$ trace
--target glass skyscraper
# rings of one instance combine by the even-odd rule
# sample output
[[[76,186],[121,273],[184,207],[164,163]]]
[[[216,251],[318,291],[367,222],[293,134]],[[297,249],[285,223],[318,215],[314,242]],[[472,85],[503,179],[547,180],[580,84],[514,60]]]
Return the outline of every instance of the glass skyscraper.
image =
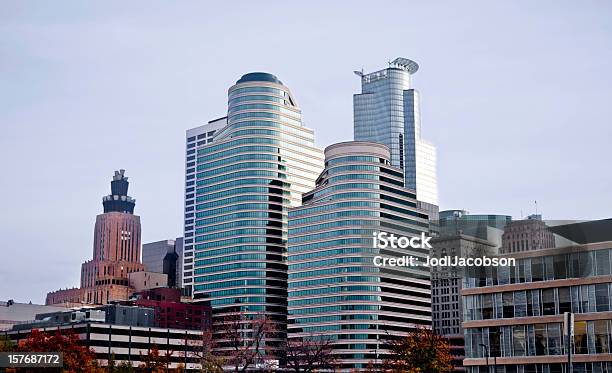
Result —
[[[428,216],[418,209],[414,191],[404,188],[404,176],[400,168],[391,166],[389,149],[381,144],[355,141],[331,145],[325,149],[325,169],[318,179],[316,188],[303,196],[303,205],[289,210],[289,234],[288,257],[289,268],[288,339],[327,338],[332,340],[335,355],[343,370],[365,368],[369,362],[380,363],[388,352],[384,348],[384,340],[390,336],[400,336],[420,325],[431,326],[430,287],[430,275],[428,267],[380,267],[375,265],[374,256],[390,257],[413,256],[423,258],[428,254],[428,249],[382,249],[373,247],[373,231],[381,231],[409,237],[428,232]]]
[[[391,164],[403,170],[405,177],[405,186],[410,189],[415,190],[419,201],[438,206],[437,178],[436,173],[436,148],[430,143],[421,138],[420,107],[420,97],[418,92],[411,87],[411,76],[419,69],[416,62],[403,58],[397,58],[390,63],[388,68],[367,74],[356,72],[360,77],[362,85],[362,93],[354,95],[354,139],[360,141],[371,141],[381,143],[387,146],[391,152]]]
[[[227,118],[216,121],[228,124],[214,130],[211,137],[194,152],[194,173],[191,196],[186,199],[186,213],[185,230],[186,270],[193,268],[192,277],[186,276],[186,282],[192,281],[193,298],[210,300],[215,321],[230,313],[241,312],[247,316],[264,315],[273,320],[278,333],[264,342],[274,350],[283,343],[286,331],[287,299],[287,266],[286,257],[288,208],[301,204],[302,193],[313,189],[317,178],[323,167],[323,155],[321,150],[315,147],[313,131],[301,125],[301,112],[290,90],[273,75],[265,73],[250,73],[243,76],[229,89]],[[188,263],[188,252],[193,249],[193,261]]]

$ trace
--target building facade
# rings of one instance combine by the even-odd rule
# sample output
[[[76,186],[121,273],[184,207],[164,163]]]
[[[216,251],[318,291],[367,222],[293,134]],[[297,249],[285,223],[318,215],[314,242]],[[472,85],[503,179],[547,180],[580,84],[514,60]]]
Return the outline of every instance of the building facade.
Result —
[[[542,219],[540,215],[530,215],[527,219],[519,220],[515,220],[506,226],[502,239],[502,246],[500,250],[501,253],[512,253],[550,248],[555,247],[555,237],[553,233]]]
[[[145,363],[146,358],[154,347],[159,350],[159,356],[169,356],[168,369],[177,369],[180,365],[188,371],[198,371],[202,368],[200,359],[203,340],[203,331],[168,328],[116,325],[102,322],[85,321],[40,328],[35,328],[43,332],[54,333],[73,333],[77,335],[82,345],[92,349],[100,365],[107,367],[109,360],[113,359],[116,366],[126,362],[133,367],[136,368]],[[7,331],[0,334],[16,342],[27,339],[32,329]]]
[[[57,304],[74,303],[76,294],[80,295],[80,303],[95,304],[104,304],[119,300],[127,300],[131,292],[128,277],[130,273],[144,271],[144,267],[141,262],[141,234],[140,217],[134,214],[135,200],[128,195],[129,182],[124,170],[115,171],[111,184],[111,194],[103,197],[103,203],[104,213],[97,216],[94,231],[93,259],[83,263],[81,271],[81,283],[80,290],[71,289],[52,292],[47,295],[47,304]]]
[[[186,131],[186,149],[185,168],[186,172],[185,181],[185,202],[183,250],[182,285],[185,295],[192,296],[193,280],[194,250],[195,220],[196,176],[196,163],[198,163],[198,152],[207,145],[214,141],[214,134],[219,130],[227,125],[227,118],[223,117],[210,121],[206,124],[190,129]]]
[[[16,302],[13,300],[8,300],[6,301],[0,301],[0,330],[10,329],[13,325],[25,323],[34,320],[38,313],[51,312],[58,312],[65,311],[66,307],[60,307]]]
[[[286,334],[287,292],[287,265],[286,261],[288,208],[301,204],[302,194],[314,188],[315,181],[323,167],[323,155],[321,150],[315,147],[313,131],[301,125],[301,112],[291,91],[273,75],[265,73],[250,73],[241,77],[228,91],[227,125],[215,131],[210,142],[200,147],[195,146],[194,159],[188,163],[188,191],[192,190],[186,203],[185,248],[185,286],[191,285],[194,299],[210,301],[215,321],[241,311],[248,319],[264,313],[273,323],[278,333],[264,341],[273,353],[278,353]],[[193,262],[187,262],[189,252],[193,252]]]
[[[463,318],[463,306],[461,296],[462,280],[465,276],[463,269],[453,266],[437,266],[431,268],[432,304],[432,324],[434,332],[447,338],[451,346],[451,353],[453,357],[453,365],[456,372],[464,372],[463,359],[465,355],[464,346],[464,334],[462,326]],[[488,241],[459,233],[441,236],[432,240],[432,248],[430,252],[431,257],[441,258],[449,256],[462,258],[488,256],[497,254],[498,246]]]
[[[361,79],[361,94],[354,94],[354,139],[361,141],[372,141],[386,145],[391,150],[391,165],[398,167],[403,170],[405,177],[405,186],[412,190],[416,190],[418,200],[432,205],[438,205],[438,199],[436,165],[436,147],[421,138],[420,103],[420,94],[412,88],[411,77],[419,68],[416,62],[403,58],[397,58],[390,63],[388,68],[367,74],[356,72]]]
[[[573,372],[588,372],[607,373],[612,372],[612,241],[528,251],[501,255],[517,259],[515,267],[492,267],[466,277],[462,291],[464,311],[464,327],[466,342],[466,358],[464,362],[468,372],[485,372],[487,363],[497,367],[497,373],[557,373],[567,372],[567,344],[563,336],[563,314],[571,311],[575,316],[573,347]],[[487,359],[487,351],[492,358]]]
[[[290,339],[311,338],[327,338],[333,340],[334,354],[344,371],[365,368],[371,361],[378,365],[388,352],[384,348],[384,341],[390,337],[403,335],[418,326],[431,325],[430,282],[429,268],[421,267],[404,267],[390,268],[375,266],[374,256],[397,257],[405,255],[424,257],[428,254],[427,249],[375,249],[372,240],[373,231],[383,231],[405,236],[417,236],[428,231],[428,216],[418,209],[414,191],[404,188],[404,175],[400,169],[391,165],[389,148],[381,144],[355,141],[332,145],[325,149],[325,169],[317,180],[317,187],[303,196],[303,205],[289,211],[289,235],[288,258],[289,268],[288,335]]]
[[[181,293],[180,289],[172,288],[158,288],[141,292],[133,303],[140,307],[151,307],[154,311],[154,318],[155,326],[163,328],[173,328],[193,330],[209,330],[211,326],[211,307],[207,304],[196,304],[181,302]]]
[[[492,242],[499,245],[502,244],[501,239],[506,226],[512,222],[512,217],[508,215],[492,214],[472,214],[465,210],[445,210],[439,212],[439,230],[440,236],[454,236],[458,234],[463,234]]]
[[[142,249],[142,262],[148,272],[152,272],[165,273],[168,278],[168,286],[173,287],[182,287],[183,257],[183,242],[182,237],[175,239],[172,239],[159,241],[143,244]]]

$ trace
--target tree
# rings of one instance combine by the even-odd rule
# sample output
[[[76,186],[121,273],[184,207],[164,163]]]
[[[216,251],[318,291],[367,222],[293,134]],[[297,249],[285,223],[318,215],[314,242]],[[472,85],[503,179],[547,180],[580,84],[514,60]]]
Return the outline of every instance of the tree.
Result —
[[[93,373],[104,372],[98,365],[93,350],[87,348],[79,344],[79,338],[72,330],[64,330],[63,333],[59,330],[52,334],[33,329],[28,338],[19,343],[17,350],[21,352],[61,352],[63,355],[64,372],[74,372]]]
[[[316,371],[334,370],[336,363],[333,353],[333,345],[331,339],[311,336],[312,337],[288,340],[285,346],[286,360],[287,368],[297,373],[312,373]]]
[[[14,351],[16,347],[15,345],[10,338],[4,336],[0,336],[0,352],[10,352]]]
[[[132,364],[126,361],[124,361],[117,365],[117,366],[115,369],[115,373],[132,373],[134,372],[134,368]]]
[[[419,328],[401,339],[389,340],[387,348],[390,350],[390,357],[384,361],[384,368],[386,372],[399,373],[447,373],[452,371],[453,367],[451,361],[451,357],[449,344],[447,340],[428,329],[423,328]]]
[[[165,372],[168,364],[170,360],[170,356],[172,355],[172,351],[167,351],[164,355],[160,354],[159,348],[154,343],[148,354],[144,355],[140,354],[142,363],[139,367],[139,370],[143,372],[150,373]]]
[[[225,363],[225,359],[219,353],[215,351],[216,341],[214,340],[212,331],[208,330],[203,333],[201,338],[193,339],[186,335],[185,340],[186,351],[181,355],[189,361],[195,359],[200,364],[202,373],[224,373],[223,367]]]
[[[269,362],[274,358],[268,344],[266,343],[269,338],[273,337],[276,333],[273,323],[265,315],[245,316],[243,313],[239,312],[224,317],[222,321],[213,327],[218,338],[216,342],[218,347],[218,351],[225,356],[226,363],[233,367],[234,373],[245,372],[251,368],[256,367],[261,370],[267,370],[272,369]]]

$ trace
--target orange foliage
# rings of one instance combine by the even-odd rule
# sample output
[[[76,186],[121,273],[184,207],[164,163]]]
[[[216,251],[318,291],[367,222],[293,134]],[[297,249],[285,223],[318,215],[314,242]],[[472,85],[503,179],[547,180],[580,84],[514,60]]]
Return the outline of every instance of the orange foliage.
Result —
[[[48,333],[33,329],[29,337],[19,343],[17,350],[21,352],[61,352],[63,355],[63,363],[64,365],[63,372],[70,373],[74,372],[91,373],[98,373],[104,371],[98,366],[94,352],[79,344],[79,337],[70,330],[64,330],[63,333],[58,330],[54,333]]]
[[[428,329],[421,328],[412,332],[407,336],[401,339],[392,341],[388,344],[392,357],[384,362],[385,372],[396,373],[447,373],[452,371],[452,357],[450,353],[450,347],[447,340]]]

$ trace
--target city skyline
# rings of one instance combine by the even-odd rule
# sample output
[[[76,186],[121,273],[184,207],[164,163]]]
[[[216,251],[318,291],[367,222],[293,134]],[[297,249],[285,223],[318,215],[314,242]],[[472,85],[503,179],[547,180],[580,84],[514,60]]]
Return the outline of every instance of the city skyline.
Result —
[[[288,50],[305,59],[295,65],[282,63],[249,46],[244,46],[253,58],[230,53],[223,58],[224,38],[239,40],[234,32],[217,40],[213,34],[195,48],[185,41],[172,46],[172,37],[192,39],[222,24],[200,25],[184,8],[176,7],[169,13],[186,17],[184,25],[157,40],[146,34],[165,18],[153,12],[141,17],[132,28],[116,25],[123,17],[101,7],[98,15],[77,6],[60,18],[67,23],[61,26],[49,21],[59,15],[57,9],[30,13],[17,5],[3,4],[1,39],[8,57],[0,66],[6,90],[0,90],[0,97],[7,105],[0,113],[4,135],[0,142],[5,175],[11,175],[12,183],[3,183],[0,192],[11,197],[4,207],[0,232],[8,248],[16,250],[13,258],[0,265],[0,297],[41,303],[45,290],[78,284],[78,272],[72,270],[91,254],[92,225],[99,208],[98,196],[106,191],[107,173],[124,167],[130,174],[143,223],[143,243],[182,235],[184,130],[204,123],[225,110],[224,92],[239,75],[260,69],[277,75],[291,87],[304,114],[306,126],[315,129],[317,146],[352,140],[352,96],[360,88],[351,71],[363,67],[370,72],[380,68],[383,61],[403,55],[418,62],[421,68],[414,82],[423,97],[422,117],[424,136],[436,144],[439,153],[438,170],[441,209],[465,208],[473,212],[510,214],[516,217],[533,211],[533,200],[538,200],[545,217],[557,219],[606,218],[610,176],[605,174],[606,159],[605,146],[611,130],[604,125],[609,113],[609,52],[598,48],[610,35],[610,28],[602,24],[610,9],[575,12],[568,7],[554,12],[540,24],[538,17],[551,9],[523,3],[534,15],[521,24],[524,28],[510,33],[513,17],[524,14],[513,5],[498,5],[491,10],[503,27],[482,40],[473,39],[476,30],[465,25],[453,36],[463,42],[464,50],[445,42],[453,26],[459,26],[469,15],[463,12],[441,32],[414,18],[415,25],[394,24],[400,16],[384,15],[391,24],[369,34],[359,33],[337,52],[332,47],[366,18],[355,10],[332,5],[321,30],[305,31],[315,13],[279,7],[275,12],[299,11],[305,18],[295,26],[304,50]],[[452,9],[432,9],[413,4],[414,11],[451,20]],[[431,33],[429,38],[410,37],[398,45],[407,36],[388,33],[404,29],[422,28]],[[343,12],[353,17],[332,27],[332,18]],[[318,61],[307,55],[322,49],[330,58]],[[371,50],[358,51],[359,43],[380,40]],[[570,77],[562,58],[576,58]],[[320,47],[309,38],[322,42],[329,31],[337,32]],[[38,275],[17,282],[27,269]],[[554,26],[563,26],[557,38],[549,29]],[[536,48],[542,41],[551,42],[549,50]],[[510,171],[514,164],[521,163],[519,176]],[[158,57],[165,47],[175,56]],[[135,16],[137,10],[128,6],[125,14]],[[219,48],[212,58],[205,51]],[[475,22],[482,28],[492,21]],[[86,21],[74,21],[77,14]],[[508,11],[507,20],[499,18]],[[524,44],[514,45],[515,38]]]

